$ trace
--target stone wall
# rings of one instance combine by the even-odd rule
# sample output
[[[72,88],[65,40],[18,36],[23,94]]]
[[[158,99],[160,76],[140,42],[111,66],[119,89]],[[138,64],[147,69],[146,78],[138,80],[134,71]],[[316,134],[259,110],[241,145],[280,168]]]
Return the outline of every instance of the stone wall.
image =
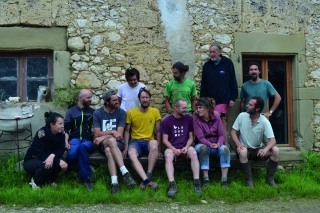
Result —
[[[70,82],[70,87],[83,86],[93,89],[93,103],[96,108],[101,106],[101,94],[108,89],[117,89],[119,85],[125,81],[124,73],[126,68],[135,67],[141,72],[141,81],[147,85],[153,95],[153,106],[159,108],[164,114],[163,97],[163,91],[167,82],[171,79],[171,65],[177,57],[168,49],[168,34],[162,22],[158,2],[165,3],[160,0],[39,0],[7,0],[0,2],[0,27],[22,26],[27,27],[63,27],[67,28],[68,49],[71,53],[70,64],[71,77]],[[247,33],[254,32],[265,34],[304,35],[306,40],[305,58],[307,66],[305,70],[298,70],[298,72],[306,72],[306,79],[302,80],[306,89],[320,87],[320,62],[319,58],[320,50],[320,0],[290,0],[286,1],[276,0],[181,0],[168,2],[167,7],[177,7],[184,3],[188,17],[194,49],[186,49],[184,53],[188,55],[188,51],[195,55],[190,63],[195,65],[192,76],[199,87],[201,76],[201,70],[204,63],[208,58],[208,50],[210,43],[219,42],[223,48],[223,54],[230,57],[235,50],[235,45],[234,33],[239,32]],[[314,118],[310,125],[314,133],[315,150],[320,152],[320,120],[320,96],[314,95],[312,99],[314,108]],[[242,71],[237,69],[237,73]]]

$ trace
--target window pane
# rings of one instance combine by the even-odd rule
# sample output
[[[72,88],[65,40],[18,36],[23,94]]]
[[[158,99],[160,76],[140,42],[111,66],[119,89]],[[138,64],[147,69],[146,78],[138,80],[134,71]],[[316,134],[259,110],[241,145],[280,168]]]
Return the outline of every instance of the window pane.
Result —
[[[45,57],[28,57],[27,60],[27,78],[48,78],[48,59]]]
[[[17,77],[17,58],[11,57],[0,57],[0,79],[3,78],[12,78],[16,79]]]
[[[0,81],[0,99],[3,101],[7,99],[11,96],[12,97],[16,97],[17,95],[17,81]]]
[[[262,61],[260,60],[243,60],[243,83],[251,79],[248,73],[249,71],[249,64],[253,62],[254,62],[260,65],[260,69],[261,67]],[[261,79],[261,75],[260,73],[260,77]],[[259,71],[262,72],[262,70]]]
[[[287,103],[287,99],[286,66],[286,61],[268,61],[268,79],[277,91],[281,97],[281,101],[278,107],[270,118],[270,121],[274,131],[275,137],[277,144],[286,144],[288,143],[287,134],[288,136],[287,117],[288,110]],[[269,106],[270,108],[273,104],[274,99],[273,98],[269,98]]]
[[[27,80],[27,100],[30,101],[36,101],[37,99],[38,91],[38,87],[41,86],[48,86],[48,81],[33,81],[29,80],[28,82]]]

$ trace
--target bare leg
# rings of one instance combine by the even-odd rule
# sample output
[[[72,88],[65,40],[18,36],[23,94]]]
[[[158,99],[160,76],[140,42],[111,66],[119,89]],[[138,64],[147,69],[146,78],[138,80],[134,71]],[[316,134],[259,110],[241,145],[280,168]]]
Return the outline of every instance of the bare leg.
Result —
[[[105,153],[108,159],[107,162],[108,168],[111,176],[117,176],[117,173],[116,164],[111,153],[111,151],[109,147],[106,147],[105,149]]]
[[[149,143],[149,147],[148,164],[148,168],[147,172],[153,173],[152,172],[153,170],[158,158],[158,144],[156,140],[151,140]]]
[[[190,160],[191,158],[191,167],[193,174],[193,179],[199,179],[200,167],[200,166],[196,150],[192,147],[189,147],[188,150],[187,155]]]
[[[175,181],[174,180],[174,168],[173,164],[174,154],[172,151],[169,151],[165,153],[165,167],[167,175],[169,182]]]
[[[147,178],[147,176],[139,160],[138,159],[138,153],[136,149],[134,148],[130,148],[128,152],[129,157],[132,163],[132,165],[138,174],[142,179],[142,180],[146,180]]]
[[[105,138],[104,145],[105,143],[105,147],[109,147],[114,160],[115,161],[119,168],[123,166],[124,166],[124,164],[122,154],[119,148],[118,147],[116,139],[114,137],[110,137],[106,139]]]

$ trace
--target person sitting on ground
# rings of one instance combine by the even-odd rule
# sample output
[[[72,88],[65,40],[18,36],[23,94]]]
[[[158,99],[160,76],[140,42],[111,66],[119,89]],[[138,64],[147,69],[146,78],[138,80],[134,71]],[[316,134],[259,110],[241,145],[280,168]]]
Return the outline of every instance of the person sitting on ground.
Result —
[[[237,146],[237,153],[239,157],[242,171],[245,177],[246,182],[248,187],[254,188],[252,180],[252,175],[250,162],[247,160],[267,160],[269,159],[267,168],[266,181],[270,186],[277,188],[274,180],[274,176],[277,169],[279,157],[279,149],[276,145],[276,141],[274,135],[272,127],[268,119],[263,115],[261,113],[264,108],[264,102],[261,97],[254,96],[250,100],[246,107],[248,112],[243,112],[239,114],[237,118],[232,127],[231,136],[233,140]],[[239,138],[238,136],[238,132],[240,132]]]
[[[162,135],[162,141],[166,148],[164,153],[165,159],[165,167],[167,175],[169,181],[169,185],[167,195],[169,197],[175,197],[177,191],[177,187],[176,183],[174,179],[174,168],[173,163],[177,158],[184,157],[191,160],[191,168],[193,173],[194,185],[194,191],[202,197],[202,191],[200,186],[199,175],[199,163],[197,153],[193,147],[191,146],[193,142],[193,120],[191,116],[187,114],[188,108],[187,103],[183,98],[179,98],[175,101],[173,114],[170,115],[163,120],[160,127],[160,132]]]
[[[58,176],[59,172],[68,168],[68,165],[62,156],[63,156],[65,149],[65,135],[63,130],[64,126],[64,121],[63,116],[55,112],[45,112],[44,116],[46,125],[37,131],[32,144],[28,149],[25,156],[23,165],[24,169],[32,178],[29,184],[33,189],[38,189],[46,183],[49,182],[52,186],[56,186],[55,182]]]
[[[92,94],[90,90],[85,89],[81,89],[78,95],[78,104],[67,110],[65,118],[65,122],[66,148],[68,149],[67,156],[67,161],[70,166],[74,164],[78,163],[79,167],[80,180],[84,185],[89,192],[93,189],[92,183],[95,176],[93,168],[89,164],[89,154],[94,151],[93,136],[92,127],[93,119],[93,115],[94,109],[90,107],[92,99]]]
[[[103,94],[104,106],[96,110],[93,115],[94,132],[96,139],[95,137],[94,143],[98,145],[98,148],[101,154],[105,155],[108,159],[108,167],[111,177],[111,190],[112,194],[116,194],[120,192],[120,189],[117,176],[117,166],[118,166],[122,174],[124,182],[128,188],[132,188],[136,183],[132,178],[130,174],[124,164],[121,151],[122,151],[124,147],[124,143],[123,134],[125,126],[126,114],[124,110],[119,107],[118,97],[114,90],[109,90]]]
[[[147,186],[157,191],[158,187],[157,183],[151,181],[152,176],[152,172],[156,163],[157,159],[163,157],[160,147],[161,141],[161,136],[159,132],[161,117],[159,110],[155,108],[149,106],[151,101],[151,93],[145,88],[141,88],[138,94],[141,106],[132,109],[127,112],[125,135],[125,147],[123,151],[123,155],[125,158],[128,154],[132,164],[133,168],[134,168],[143,181],[140,185],[140,189],[144,190]],[[146,174],[144,170],[138,158],[138,157],[143,155],[148,154],[148,169]],[[157,134],[157,140],[154,139],[154,131],[155,127]],[[129,142],[131,136],[131,140],[129,144]]]
[[[222,122],[220,116],[214,113],[214,109],[215,103],[213,99],[205,98],[199,98],[196,103],[197,109],[197,114],[194,118],[194,130],[198,143],[195,148],[199,156],[200,166],[203,173],[203,186],[205,187],[209,185],[209,180],[208,171],[210,167],[209,164],[209,157],[219,158],[222,176],[221,181],[221,186],[224,188],[228,188],[227,176],[230,165],[230,151],[228,147],[224,143],[224,130]]]
[[[146,87],[143,83],[139,82],[140,80],[140,72],[136,69],[131,67],[126,70],[125,75],[127,82],[123,84],[121,84],[118,90],[118,95],[120,103],[121,103],[120,108],[127,112],[129,110],[136,107],[139,107],[140,103],[139,102],[138,95],[140,88],[145,87],[146,89]]]

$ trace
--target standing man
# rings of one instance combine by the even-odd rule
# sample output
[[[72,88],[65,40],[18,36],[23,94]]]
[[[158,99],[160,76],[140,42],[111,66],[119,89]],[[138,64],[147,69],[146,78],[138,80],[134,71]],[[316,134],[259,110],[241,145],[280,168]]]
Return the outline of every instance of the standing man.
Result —
[[[125,75],[127,82],[123,84],[121,84],[118,90],[118,95],[120,102],[121,103],[120,108],[127,112],[129,109],[134,108],[139,106],[138,94],[141,87],[146,87],[143,83],[139,82],[140,78],[140,74],[138,70],[134,68],[130,68],[126,70]]]
[[[177,158],[183,157],[191,159],[191,168],[193,173],[194,185],[194,191],[202,197],[202,191],[200,186],[199,175],[199,163],[197,153],[193,147],[191,146],[193,142],[193,119],[190,115],[186,115],[188,107],[187,103],[183,98],[178,98],[174,104],[174,109],[173,113],[164,119],[161,124],[160,131],[162,138],[163,144],[167,147],[164,154],[165,156],[165,167],[167,175],[169,182],[169,186],[167,194],[168,197],[175,197],[177,191],[177,187],[176,183],[174,179],[174,170],[173,161]]]
[[[261,80],[259,76],[260,74],[260,65],[254,62],[252,62],[249,66],[249,74],[251,78],[252,79],[248,81],[243,84],[241,89],[240,96],[241,100],[240,109],[241,112],[245,111],[245,105],[247,105],[250,99],[255,96],[261,97],[264,101],[265,105],[261,112],[262,112],[268,119],[272,114],[277,108],[280,103],[281,99],[280,95],[278,93],[269,81],[262,79]],[[270,112],[266,112],[266,105],[268,98],[269,97],[273,97],[274,99],[273,105],[271,107],[269,111]]]
[[[195,112],[195,104],[197,92],[195,83],[189,79],[188,80],[185,76],[186,72],[189,70],[189,66],[184,64],[180,62],[176,62],[172,67],[172,74],[174,79],[171,80],[167,83],[166,88],[164,92],[165,100],[165,106],[167,110],[168,114],[172,114],[174,110],[173,111],[175,101],[179,98],[183,98],[187,103],[188,107],[188,111],[191,115]]]
[[[108,167],[111,177],[111,191],[113,195],[119,193],[120,189],[117,176],[117,166],[119,167],[123,177],[123,180],[127,187],[130,188],[136,185],[130,174],[124,164],[121,151],[124,147],[124,142],[123,135],[125,126],[126,112],[119,107],[119,103],[117,94],[114,90],[110,90],[103,94],[104,106],[100,108],[95,111],[93,116],[94,132],[95,138],[94,143],[98,145],[98,148],[101,154],[105,154],[108,159]]]
[[[143,191],[148,186],[156,191],[158,187],[157,183],[151,181],[152,176],[152,172],[158,158],[162,157],[161,149],[160,148],[161,140],[159,130],[161,117],[158,109],[149,106],[151,101],[151,93],[145,88],[141,88],[138,94],[139,101],[141,106],[132,109],[128,111],[126,121],[127,125],[125,131],[125,147],[123,152],[124,158],[128,154],[134,168],[143,181],[140,185],[140,187]],[[138,158],[138,157],[143,155],[148,154],[148,169],[146,174],[144,170]],[[156,128],[157,136],[157,140],[155,140],[154,135],[154,128]],[[129,142],[130,137],[131,138],[130,145]]]
[[[209,49],[209,54],[210,60],[205,63],[203,67],[201,85],[200,93],[200,97],[205,97],[214,98],[216,102],[215,113],[219,115],[223,124],[224,128],[225,145],[228,145],[227,128],[226,116],[228,111],[228,107],[233,107],[236,99],[238,95],[238,88],[235,73],[234,66],[231,60],[221,54],[222,50],[219,44],[212,44]]]
[[[64,131],[65,129],[65,145],[68,150],[67,155],[67,161],[72,164],[78,161],[79,165],[80,175],[80,179],[85,186],[88,191],[91,191],[93,188],[92,184],[92,180],[94,176],[93,171],[90,167],[89,162],[89,153],[93,152],[94,148],[92,141],[93,139],[92,126],[94,109],[90,107],[92,99],[92,95],[91,91],[86,89],[81,89],[78,95],[78,104],[67,110],[65,118]]]
[[[269,158],[267,169],[266,182],[271,186],[277,188],[277,186],[274,181],[274,177],[278,164],[279,152],[271,125],[268,119],[264,115],[260,114],[264,106],[264,102],[262,98],[258,97],[252,97],[249,102],[247,106],[247,112],[240,113],[232,127],[231,136],[233,140],[237,146],[237,152],[239,156],[241,167],[245,177],[246,182],[248,187],[253,188],[252,175],[250,162],[247,160],[268,160]],[[239,138],[237,133],[240,132]]]

